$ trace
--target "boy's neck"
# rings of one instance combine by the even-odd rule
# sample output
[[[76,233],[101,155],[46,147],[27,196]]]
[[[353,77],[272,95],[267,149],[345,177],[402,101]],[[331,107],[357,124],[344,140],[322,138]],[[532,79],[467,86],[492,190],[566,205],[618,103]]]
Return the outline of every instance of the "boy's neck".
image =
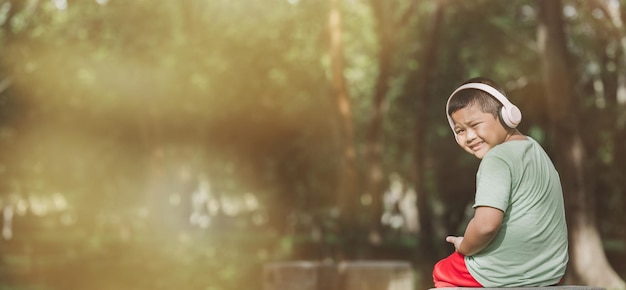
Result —
[[[527,140],[528,138],[524,135],[520,133],[517,129],[511,129],[507,134],[507,135],[504,142],[515,140]]]

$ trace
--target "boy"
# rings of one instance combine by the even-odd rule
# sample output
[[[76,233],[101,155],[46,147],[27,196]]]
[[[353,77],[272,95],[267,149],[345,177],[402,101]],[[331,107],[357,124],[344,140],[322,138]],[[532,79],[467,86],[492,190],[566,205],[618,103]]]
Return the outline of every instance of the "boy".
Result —
[[[535,140],[520,133],[516,128],[521,120],[521,112],[504,95],[501,89],[491,80],[484,78],[475,78],[469,80],[451,94],[446,105],[446,114],[459,146],[481,160],[477,175],[474,209],[475,213],[466,228],[464,236],[447,236],[446,241],[453,244],[456,252],[434,265],[433,276],[435,287],[524,287],[557,285],[563,277],[568,259],[568,243],[562,191],[559,176],[547,154]]]

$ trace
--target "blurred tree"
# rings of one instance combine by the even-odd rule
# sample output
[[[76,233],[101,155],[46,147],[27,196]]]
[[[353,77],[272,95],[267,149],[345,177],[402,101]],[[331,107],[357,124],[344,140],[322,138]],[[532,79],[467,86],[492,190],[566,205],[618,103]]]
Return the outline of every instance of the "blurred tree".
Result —
[[[339,0],[330,0],[329,29],[330,42],[329,51],[332,73],[333,95],[335,99],[340,140],[341,158],[339,185],[337,190],[338,204],[340,211],[339,217],[341,226],[339,230],[341,235],[348,245],[352,243],[351,237],[354,231],[358,228],[357,219],[357,208],[359,204],[359,194],[357,185],[358,177],[357,160],[351,107],[348,87],[344,75],[345,71],[343,42],[341,21],[342,17]]]
[[[615,219],[618,211],[605,209],[626,207],[626,198],[622,197],[625,189],[623,184],[619,181],[626,172],[626,151],[621,149],[626,147],[626,124],[624,116],[625,111],[622,99],[626,91],[626,29],[623,18],[626,14],[626,5],[619,1],[604,1],[599,0],[585,2],[583,7],[592,11],[599,11],[602,17],[590,17],[586,20],[594,26],[595,33],[591,33],[589,42],[599,43],[594,50],[597,55],[597,61],[600,71],[599,76],[589,72],[588,83],[589,93],[594,99],[592,103],[593,108],[586,118],[588,124],[596,125],[590,130],[596,133],[589,143],[595,156],[596,166],[603,173],[592,175],[597,195],[597,211],[602,219]],[[600,228],[610,238],[624,236],[625,231],[616,230],[612,223],[602,224]]]
[[[397,27],[391,13],[389,5],[383,1],[371,0],[370,4],[375,24],[376,42],[378,46],[378,52],[376,57],[378,74],[376,78],[372,96],[371,111],[368,122],[365,143],[366,149],[364,179],[363,197],[367,198],[370,209],[369,242],[372,246],[380,246],[382,239],[382,227],[381,218],[384,212],[383,205],[383,194],[386,186],[385,177],[387,172],[383,169],[383,160],[384,140],[382,140],[383,122],[386,116],[385,108],[389,89],[390,79],[392,72],[394,45],[393,32]]]
[[[585,167],[583,163],[586,158],[586,154],[581,135],[579,121],[575,116],[581,110],[572,88],[572,77],[568,66],[570,62],[562,20],[562,6],[559,0],[552,1],[536,1],[539,8],[539,26],[538,37],[542,54],[546,93],[548,100],[550,114],[551,136],[555,145],[555,163],[563,180],[563,189],[565,197],[569,224],[571,269],[567,278],[570,283],[582,283],[588,285],[595,285],[615,289],[625,289],[626,285],[607,262],[597,228],[595,214],[595,201],[593,195],[587,193],[585,185]]]
[[[427,166],[427,131],[433,126],[428,117],[428,110],[432,102],[431,85],[436,72],[432,69],[437,67],[438,52],[440,51],[441,39],[441,32],[443,30],[445,0],[436,0],[436,7],[433,13],[432,21],[429,25],[427,37],[425,41],[419,57],[421,69],[413,81],[415,87],[417,104],[416,108],[415,137],[414,159],[415,175],[415,186],[417,194],[417,207],[419,215],[420,235],[420,248],[424,249],[420,253],[421,262],[425,265],[423,268],[431,268],[426,266],[433,266],[438,257],[437,251],[429,250],[425,249],[436,249],[434,242],[437,236],[434,229],[436,225],[442,223],[433,221],[436,217],[432,209],[431,194],[426,183],[428,176],[426,172]]]

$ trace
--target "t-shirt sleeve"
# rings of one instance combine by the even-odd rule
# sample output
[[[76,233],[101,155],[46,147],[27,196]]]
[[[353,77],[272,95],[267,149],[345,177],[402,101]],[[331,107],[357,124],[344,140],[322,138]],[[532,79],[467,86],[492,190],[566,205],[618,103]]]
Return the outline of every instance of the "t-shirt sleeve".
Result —
[[[509,204],[511,191],[511,170],[507,163],[500,157],[492,155],[486,155],[481,162],[479,168],[477,175],[477,185],[474,208],[480,206],[487,206],[496,208],[506,212]]]

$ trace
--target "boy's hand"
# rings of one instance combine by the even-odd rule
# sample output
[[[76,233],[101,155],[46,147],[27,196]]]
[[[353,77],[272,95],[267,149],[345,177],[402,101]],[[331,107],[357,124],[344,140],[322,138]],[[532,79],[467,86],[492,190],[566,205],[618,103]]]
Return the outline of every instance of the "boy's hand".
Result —
[[[455,249],[456,251],[461,253],[460,248],[460,246],[463,240],[463,237],[449,236],[447,236],[446,239],[447,242],[454,244]]]

